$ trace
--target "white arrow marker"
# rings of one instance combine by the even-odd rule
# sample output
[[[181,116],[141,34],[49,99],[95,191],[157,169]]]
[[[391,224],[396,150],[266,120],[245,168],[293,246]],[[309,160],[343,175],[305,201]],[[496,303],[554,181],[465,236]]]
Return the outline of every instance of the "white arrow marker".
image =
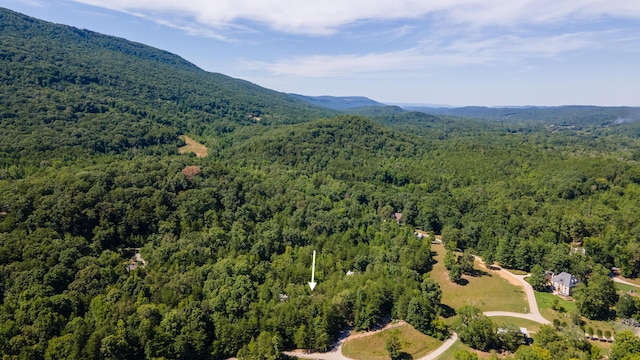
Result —
[[[309,285],[312,292],[317,284],[314,280],[315,270],[315,264],[316,254],[316,250],[313,251],[312,269],[311,282],[309,282]]]

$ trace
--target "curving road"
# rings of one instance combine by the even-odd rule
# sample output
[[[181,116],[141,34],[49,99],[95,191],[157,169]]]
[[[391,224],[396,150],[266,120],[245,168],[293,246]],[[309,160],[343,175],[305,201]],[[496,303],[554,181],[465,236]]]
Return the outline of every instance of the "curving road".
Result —
[[[324,353],[306,353],[300,350],[284,352],[285,355],[292,356],[303,359],[324,360],[352,360],[342,354],[341,349],[346,339],[341,339],[331,351]],[[445,341],[442,345],[435,350],[421,358],[416,360],[436,360],[454,344],[458,339],[457,334],[452,332],[452,336]],[[368,336],[381,331],[387,330],[388,328],[370,332],[361,335],[356,337]]]
[[[351,334],[349,330],[343,332],[340,337],[339,340],[330,351],[321,353],[322,352],[308,353],[300,349],[283,353],[286,355],[303,359],[326,360],[352,360],[342,354],[342,347],[345,342],[349,340],[373,335],[379,332],[402,326],[408,324],[404,321],[397,321],[399,322],[387,324],[384,328],[363,333]]]
[[[614,282],[618,282],[619,283],[628,285],[640,288],[640,286],[636,284],[629,282],[619,278],[620,277],[613,276],[612,279]]]
[[[342,347],[344,343],[349,337],[349,331],[344,331],[341,335],[338,342],[334,346],[330,351],[322,353],[318,352],[313,353],[309,353],[305,351],[300,349],[292,351],[287,351],[283,352],[285,355],[302,359],[327,360],[352,360],[342,355]],[[371,334],[376,333],[372,331]]]
[[[435,360],[445,352],[456,342],[458,338],[456,333],[452,333],[451,337],[448,339],[439,347],[434,351],[421,358],[417,359],[420,360]]]
[[[485,315],[490,316],[507,316],[527,319],[543,324],[550,324],[551,322],[546,319],[541,315],[535,296],[534,290],[530,284],[524,279],[530,276],[530,274],[524,275],[516,275],[508,271],[500,270],[501,271],[505,271],[504,273],[514,278],[520,282],[523,287],[528,301],[529,307],[529,311],[527,314],[508,312],[485,312]],[[499,315],[492,315],[497,314]]]
[[[531,320],[543,324],[550,324],[550,321],[544,318],[540,313],[532,286],[527,282],[523,280],[531,274],[523,275],[517,275],[505,270],[499,270],[504,274],[511,277],[519,282],[524,289],[528,301],[530,312],[525,314],[520,313],[501,311],[492,311],[484,312],[483,314],[489,317],[502,316],[519,318]],[[457,339],[457,334],[453,333],[451,338],[446,341],[437,349],[433,352],[422,358],[417,360],[435,360],[442,354],[450,348]],[[478,260],[484,265],[481,259],[477,257]]]
[[[529,305],[529,313],[520,313],[500,311],[492,311],[484,312],[483,314],[490,317],[498,316],[511,317],[526,319],[543,324],[550,324],[551,322],[544,318],[540,313],[532,286],[524,279],[531,274],[523,275],[516,275],[501,268],[500,273],[505,276],[516,280],[524,289]],[[338,342],[331,351],[324,353],[305,353],[298,350],[284,353],[289,356],[293,356],[304,359],[327,360],[352,360],[341,353],[342,346],[345,341],[354,337],[344,335]],[[458,338],[456,333],[452,333],[451,337],[445,341],[442,345],[432,352],[416,360],[436,360],[454,344]],[[356,337],[368,336],[387,329],[390,327],[386,327],[382,329],[357,335]],[[482,266],[486,267],[481,258],[477,257]],[[627,283],[623,281],[618,282]]]

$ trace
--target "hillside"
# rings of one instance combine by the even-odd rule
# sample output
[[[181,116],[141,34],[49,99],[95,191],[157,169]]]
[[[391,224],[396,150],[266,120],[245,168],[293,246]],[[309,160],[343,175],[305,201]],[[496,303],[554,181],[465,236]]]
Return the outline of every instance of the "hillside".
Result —
[[[22,160],[35,151],[40,157],[63,148],[62,152],[69,153],[69,147],[87,153],[118,153],[130,148],[142,148],[165,144],[176,145],[178,133],[192,133],[198,135],[230,132],[237,126],[293,123],[308,120],[331,112],[292,99],[287,95],[259,87],[248,82],[204,71],[176,55],[133,42],[67,26],[48,23],[0,8],[0,95],[3,105],[0,111],[0,125],[3,129],[0,139],[0,158],[9,158],[8,152],[19,150]],[[37,139],[22,134],[38,134]]]
[[[441,235],[447,247],[479,254],[488,262],[529,272],[536,266],[589,279],[594,269],[619,267],[624,276],[640,277],[640,221],[636,216],[640,203],[640,142],[634,125],[556,129],[540,124],[477,121],[449,116],[437,117],[392,107],[359,108],[349,115],[319,108],[243,81],[203,71],[174,55],[120,39],[44,22],[4,10],[0,11],[0,223],[0,355],[12,359],[173,359],[280,358],[282,349],[328,349],[345,329],[370,330],[391,318],[405,320],[426,335],[443,340],[450,331],[443,318],[457,311],[441,305],[442,289],[430,276],[434,261],[430,242],[414,235],[415,228]],[[178,154],[182,134],[207,145],[208,157]],[[309,288],[313,251],[317,251],[314,291]],[[615,319],[615,309],[608,307],[597,314]]]
[[[368,98],[359,96],[335,97],[337,96],[308,96],[296,94],[290,94],[288,95],[294,99],[301,100],[317,106],[335,110],[346,110],[360,107],[371,106],[385,106],[385,105]]]
[[[422,112],[435,115],[444,115],[504,122],[540,122],[548,125],[581,127],[586,126],[600,126],[615,125],[640,120],[640,109],[628,107],[569,106],[549,107],[473,107],[443,108],[417,107],[407,106],[407,110]]]

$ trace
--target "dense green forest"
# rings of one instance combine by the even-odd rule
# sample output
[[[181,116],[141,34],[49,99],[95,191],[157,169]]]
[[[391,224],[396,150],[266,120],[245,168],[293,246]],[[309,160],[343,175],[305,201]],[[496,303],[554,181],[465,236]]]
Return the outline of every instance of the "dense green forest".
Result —
[[[441,318],[452,314],[440,304],[441,291],[429,274],[433,263],[430,242],[415,237],[414,228],[441,234],[450,247],[468,250],[504,266],[528,271],[537,266],[556,271],[570,271],[587,283],[594,268],[618,266],[626,277],[640,275],[640,166],[639,127],[634,123],[600,125],[591,121],[580,127],[557,129],[536,123],[480,121],[402,111],[396,108],[361,109],[359,114],[339,114],[239,80],[205,72],[177,56],[135,43],[61,25],[50,24],[0,8],[0,322],[0,354],[9,359],[94,359],[161,358],[169,359],[278,358],[280,350],[295,348],[326,350],[345,328],[370,329],[390,318],[405,319],[425,334],[444,339],[450,331]],[[208,146],[209,157],[178,155],[179,135],[189,134]],[[319,284],[312,293],[308,287],[313,249],[317,251],[316,278]],[[136,253],[144,259],[135,269],[129,266]],[[635,309],[627,316],[639,317]]]

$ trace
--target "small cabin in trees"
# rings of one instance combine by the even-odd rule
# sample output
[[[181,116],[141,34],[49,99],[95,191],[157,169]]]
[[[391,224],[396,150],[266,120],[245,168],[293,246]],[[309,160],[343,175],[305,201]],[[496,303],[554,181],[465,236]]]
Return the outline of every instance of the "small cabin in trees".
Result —
[[[551,279],[551,285],[553,289],[554,293],[564,296],[571,296],[573,288],[579,283],[579,280],[573,275],[566,272],[562,272],[553,276]]]
[[[394,218],[399,225],[401,223],[403,214],[401,213],[396,212],[395,214],[394,212]]]

